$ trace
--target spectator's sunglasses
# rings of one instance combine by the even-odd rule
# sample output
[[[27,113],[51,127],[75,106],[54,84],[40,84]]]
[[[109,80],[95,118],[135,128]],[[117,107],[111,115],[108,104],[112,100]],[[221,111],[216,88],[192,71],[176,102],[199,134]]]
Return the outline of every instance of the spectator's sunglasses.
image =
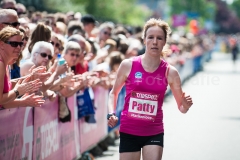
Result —
[[[106,35],[111,36],[111,33],[110,32],[104,31],[103,33]]]
[[[16,11],[17,13],[17,8],[14,8],[10,7],[6,9],[11,9]]]
[[[35,52],[38,53],[42,56],[40,57],[46,58],[47,56],[50,61],[53,57],[52,55],[47,55],[49,54],[42,52],[44,53]]]
[[[15,27],[20,26],[20,23],[18,22],[9,23],[7,22],[2,22],[2,24],[4,24]]]
[[[60,48],[60,44],[58,43],[54,43],[53,41],[49,42],[54,46],[58,48]]]
[[[73,57],[76,56],[77,58],[81,55],[77,54],[71,53],[69,54]]]
[[[23,39],[23,40],[28,41],[29,39],[29,37],[25,36]]]
[[[22,47],[23,46],[23,42],[10,41],[6,41],[5,43],[10,45],[12,45],[10,46],[15,48],[19,46]]]

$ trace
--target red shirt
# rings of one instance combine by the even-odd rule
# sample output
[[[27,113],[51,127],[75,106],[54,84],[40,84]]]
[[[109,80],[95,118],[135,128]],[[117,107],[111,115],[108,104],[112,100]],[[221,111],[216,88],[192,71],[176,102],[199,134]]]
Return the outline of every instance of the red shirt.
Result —
[[[75,72],[76,76],[78,74],[83,74],[83,73],[88,71],[88,62],[86,61],[84,61],[83,64],[78,63],[75,67]]]

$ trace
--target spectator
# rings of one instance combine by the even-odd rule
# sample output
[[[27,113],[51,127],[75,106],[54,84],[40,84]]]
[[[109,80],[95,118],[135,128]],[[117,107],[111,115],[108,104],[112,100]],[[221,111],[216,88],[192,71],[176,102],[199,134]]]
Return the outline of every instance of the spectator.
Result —
[[[88,63],[85,59],[84,61],[84,57],[86,52],[85,48],[86,50],[86,44],[85,46],[86,41],[85,38],[80,35],[71,35],[73,36],[69,37],[68,41],[74,41],[78,43],[80,45],[81,49],[80,55],[79,55],[77,64],[76,65],[74,71],[75,69],[75,74],[83,74],[83,73],[88,71]]]
[[[21,77],[20,74],[20,69],[19,64],[20,66],[20,61],[22,58],[23,57],[22,52],[26,46],[28,39],[27,31],[22,27],[20,25],[19,29],[24,35],[23,40],[23,44],[20,55],[19,54],[18,58],[15,63],[11,65],[11,79],[21,78],[19,77]]]
[[[56,33],[52,32],[51,34],[51,38],[50,42],[54,47],[54,51],[53,60],[57,58],[58,54],[60,54],[61,48],[62,46],[58,38],[58,35]]]
[[[18,16],[22,16],[26,14],[27,12],[26,8],[23,4],[19,3],[17,3],[16,6],[17,11],[18,15]]]
[[[20,23],[18,21],[18,16],[16,11],[11,9],[1,9],[0,12],[0,30],[9,25],[10,26],[14,27],[18,29],[20,25]]]
[[[92,32],[96,25],[96,21],[94,17],[91,15],[86,15],[81,18],[81,22],[83,23],[84,29],[86,32],[86,37],[89,38],[94,37],[94,38],[97,36],[92,33]]]
[[[42,23],[38,23],[38,24],[34,31],[32,32],[31,39],[30,43],[28,47],[29,52],[31,53],[33,47],[35,43],[39,41],[43,41],[50,42],[51,36],[51,31],[49,27]]]
[[[1,8],[4,9],[13,9],[13,10],[17,11],[16,6],[16,1],[14,0],[2,0],[1,4]]]
[[[73,35],[73,32],[79,32],[81,36],[82,35],[84,38],[85,34],[84,36],[85,32],[84,33],[83,28],[81,22],[74,20],[75,21],[70,21],[67,28],[67,37],[71,37],[69,36]]]
[[[106,22],[106,23],[101,24],[99,28],[100,31],[98,37],[97,36],[97,41],[101,48],[102,48],[104,47],[107,40],[108,39],[111,37],[112,33],[113,26],[109,23]]]
[[[0,91],[1,89],[0,96],[0,103],[1,107],[8,108],[23,106],[36,106],[34,107],[41,106],[44,102],[44,100],[41,100],[42,96],[36,96],[33,94],[26,96],[24,96],[20,99],[15,99],[23,95],[26,93],[30,93],[35,91],[39,89],[39,87],[43,84],[39,81],[41,80],[36,80],[28,82],[30,80],[30,76],[24,79],[18,80],[16,84],[12,84],[10,80],[10,76],[9,71],[7,66],[17,59],[21,51],[21,48],[23,44],[22,40],[23,36],[22,32],[12,27],[6,27],[0,31],[0,71],[1,69],[0,76]]]

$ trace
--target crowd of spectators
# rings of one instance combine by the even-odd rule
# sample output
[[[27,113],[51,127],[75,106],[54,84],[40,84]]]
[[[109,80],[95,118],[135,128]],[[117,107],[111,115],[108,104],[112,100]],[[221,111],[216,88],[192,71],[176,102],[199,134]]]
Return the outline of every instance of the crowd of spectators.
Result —
[[[0,65],[1,69],[6,71],[0,74],[1,82],[0,87],[3,91],[0,96],[0,104],[2,108],[14,107],[19,106],[40,106],[44,100],[48,99],[52,101],[58,96],[63,97],[67,97],[71,96],[79,90],[89,87],[101,86],[109,90],[113,83],[115,75],[119,65],[123,59],[143,54],[145,49],[141,37],[142,27],[132,27],[114,23],[108,21],[100,23],[91,15],[83,15],[78,12],[75,13],[71,11],[67,13],[29,12],[23,4],[17,3],[13,0],[3,0],[1,3],[0,18],[0,31],[1,44],[4,44],[0,52]],[[195,36],[193,34],[176,31],[171,34],[171,36],[165,47],[165,58],[167,62],[173,65],[183,66],[186,60],[192,58],[202,57],[203,54],[212,50],[215,37],[207,35]],[[11,105],[15,101],[21,101],[27,102],[22,105]],[[64,58],[66,62],[59,66],[59,58]],[[200,64],[195,70],[196,72],[202,69]],[[21,87],[26,89],[26,85],[29,89],[22,90]]]
[[[53,101],[59,96],[59,117],[62,122],[67,121],[65,118],[69,116],[69,111],[66,107],[66,98],[71,96],[80,90],[87,88],[94,90],[95,87],[101,87],[108,91],[110,90],[116,77],[116,73],[121,62],[125,59],[144,54],[145,48],[141,36],[142,28],[118,24],[108,21],[104,22],[100,22],[94,18],[94,16],[88,14],[84,15],[78,12],[59,13],[35,12],[29,12],[23,4],[17,3],[13,0],[1,0],[0,19],[0,91],[0,109],[31,106],[38,107],[44,104],[46,100]],[[215,40],[215,35],[202,35],[196,36],[193,34],[176,30],[170,35],[169,40],[164,48],[166,61],[172,65],[182,67],[188,59],[194,59],[196,64],[194,67],[194,72],[199,72],[202,68],[201,61],[204,54],[213,52]],[[211,59],[210,53],[207,60]]]

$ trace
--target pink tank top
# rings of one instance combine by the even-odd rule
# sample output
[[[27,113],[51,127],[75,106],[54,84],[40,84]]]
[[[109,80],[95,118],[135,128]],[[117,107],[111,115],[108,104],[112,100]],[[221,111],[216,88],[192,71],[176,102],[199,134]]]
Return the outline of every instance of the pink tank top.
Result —
[[[133,57],[132,63],[132,67],[129,75],[127,79],[125,84],[126,88],[126,95],[125,99],[124,108],[121,114],[120,132],[126,133],[139,136],[147,136],[159,134],[164,132],[163,121],[163,114],[162,107],[163,101],[168,84],[166,76],[167,72],[168,65],[163,59],[158,67],[153,73],[146,72],[142,66],[141,61],[141,56]]]
[[[7,75],[8,71],[9,73],[8,67],[6,67],[6,72],[4,76],[4,82],[3,93],[8,93],[11,89],[11,82]],[[0,106],[0,110],[2,108],[1,104]],[[1,58],[0,61],[2,61]]]

